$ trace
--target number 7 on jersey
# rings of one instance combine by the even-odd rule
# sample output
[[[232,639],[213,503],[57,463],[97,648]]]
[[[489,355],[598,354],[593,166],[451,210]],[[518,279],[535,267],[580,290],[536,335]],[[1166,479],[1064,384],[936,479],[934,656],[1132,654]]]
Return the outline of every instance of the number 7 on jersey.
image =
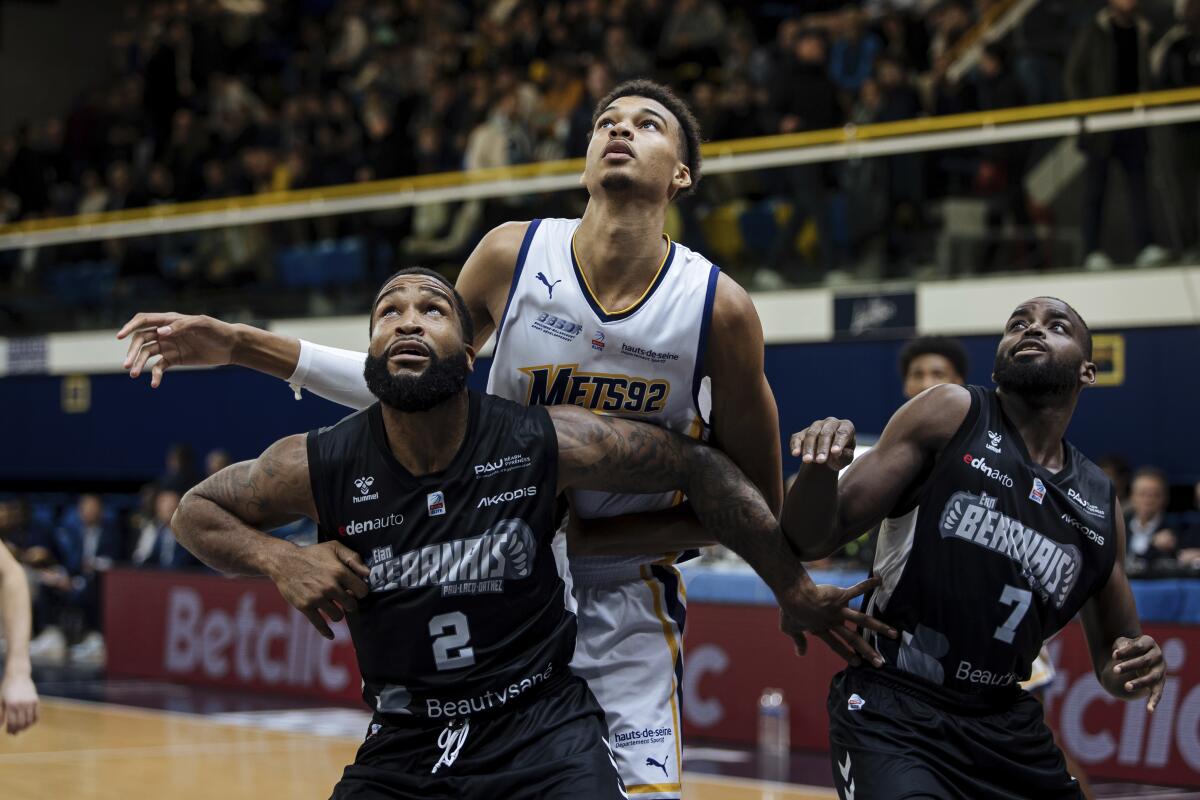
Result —
[[[993,637],[1007,643],[1012,643],[1016,630],[1029,608],[1032,598],[1031,591],[1018,588],[1010,585],[1006,585],[1001,595],[999,602],[1004,605],[1016,605],[1006,621],[996,629]]]

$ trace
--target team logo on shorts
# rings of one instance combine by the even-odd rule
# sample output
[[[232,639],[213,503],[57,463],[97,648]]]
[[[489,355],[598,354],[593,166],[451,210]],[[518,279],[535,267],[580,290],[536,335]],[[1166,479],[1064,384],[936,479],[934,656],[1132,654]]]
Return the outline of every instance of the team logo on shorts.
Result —
[[[867,702],[856,693],[852,694],[848,700],[847,707],[849,711],[859,711]]]
[[[440,516],[446,513],[444,495],[442,491],[437,491],[427,494],[427,501],[429,517]]]
[[[360,494],[357,496],[352,496],[352,502],[355,503],[377,500],[379,496],[378,492],[371,493],[371,488],[375,480],[371,475],[357,478],[354,482],[355,487],[359,490]]]
[[[1040,478],[1034,477],[1033,484],[1029,497],[1029,499],[1040,505],[1042,504],[1046,493],[1046,487]]]

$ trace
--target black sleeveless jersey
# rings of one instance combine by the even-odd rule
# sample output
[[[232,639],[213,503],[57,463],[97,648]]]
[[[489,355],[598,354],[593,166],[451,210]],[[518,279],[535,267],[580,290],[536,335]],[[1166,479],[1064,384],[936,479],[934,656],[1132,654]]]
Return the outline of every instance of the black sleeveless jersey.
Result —
[[[547,410],[470,392],[468,432],[447,470],[414,477],[395,459],[387,442],[379,403],[309,435],[307,448],[321,541],[337,540],[357,552],[370,570],[370,592],[348,622],[364,684],[363,697],[379,713],[435,718],[450,718],[493,711],[565,674],[574,650],[576,623],[565,564],[565,542],[556,540],[557,437]]]
[[[873,570],[883,581],[869,601],[869,611],[901,632],[900,641],[877,637],[877,647],[889,664],[961,694],[976,696],[993,691],[1014,691],[1015,684],[1029,677],[1030,667],[1044,641],[1065,625],[1108,580],[1115,558],[1114,489],[1103,472],[1066,441],[1063,469],[1055,475],[1030,459],[1017,428],[1005,417],[996,392],[972,385],[970,412],[954,436],[939,454],[931,471],[909,495],[917,505],[899,509],[881,526]]]

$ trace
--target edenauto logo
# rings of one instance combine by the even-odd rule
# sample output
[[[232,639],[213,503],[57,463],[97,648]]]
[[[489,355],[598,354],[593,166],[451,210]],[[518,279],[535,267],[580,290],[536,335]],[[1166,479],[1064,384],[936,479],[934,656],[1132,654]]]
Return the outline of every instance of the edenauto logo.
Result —
[[[353,520],[338,528],[338,536],[351,536],[363,533],[381,530],[402,525],[405,517],[401,514],[393,513],[387,516],[363,521]]]

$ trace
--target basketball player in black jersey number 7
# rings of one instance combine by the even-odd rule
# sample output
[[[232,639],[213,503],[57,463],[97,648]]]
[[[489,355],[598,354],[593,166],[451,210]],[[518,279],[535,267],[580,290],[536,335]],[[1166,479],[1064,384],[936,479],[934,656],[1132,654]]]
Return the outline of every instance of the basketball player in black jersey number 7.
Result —
[[[706,531],[747,559],[809,630],[823,631],[856,621],[890,634],[890,628],[844,606],[864,588],[815,587],[790,551],[764,498],[728,458],[717,450],[659,427],[599,415],[575,406],[527,407],[464,388],[473,362],[470,316],[460,295],[437,273],[410,268],[389,279],[375,301],[365,377],[379,402],[323,430],[281,439],[255,460],[229,467],[188,492],[172,524],[181,543],[210,565],[226,572],[264,575],[328,637],[328,620],[347,618],[364,683],[363,697],[376,713],[369,735],[333,793],[335,798],[584,798],[602,800],[626,796],[611,752],[603,712],[583,680],[570,673],[576,626],[563,534],[556,535],[555,497],[567,488],[630,492],[686,491]],[[320,544],[304,549],[260,533],[259,529],[302,514],[319,522]]]
[[[1080,315],[1065,302],[1042,296],[1020,304],[1010,316],[996,354],[993,374],[998,390],[942,384],[917,395],[892,417],[877,445],[836,478],[854,451],[854,427],[848,420],[826,419],[792,436],[792,452],[805,462],[786,500],[783,527],[798,554],[807,559],[823,557],[882,520],[873,572],[882,582],[868,602],[868,614],[899,629],[901,638],[875,640],[888,663],[882,670],[850,668],[835,677],[828,700],[834,780],[844,800],[900,798],[1081,798],[1080,786],[1070,776],[1034,697],[1019,688],[1043,642],[1080,612],[1096,675],[1108,693],[1123,700],[1148,695],[1147,708],[1152,712],[1164,688],[1164,661],[1157,643],[1142,633],[1123,563],[1125,532],[1122,514],[1107,476],[1063,438],[1082,389],[1095,381],[1090,332]]]

